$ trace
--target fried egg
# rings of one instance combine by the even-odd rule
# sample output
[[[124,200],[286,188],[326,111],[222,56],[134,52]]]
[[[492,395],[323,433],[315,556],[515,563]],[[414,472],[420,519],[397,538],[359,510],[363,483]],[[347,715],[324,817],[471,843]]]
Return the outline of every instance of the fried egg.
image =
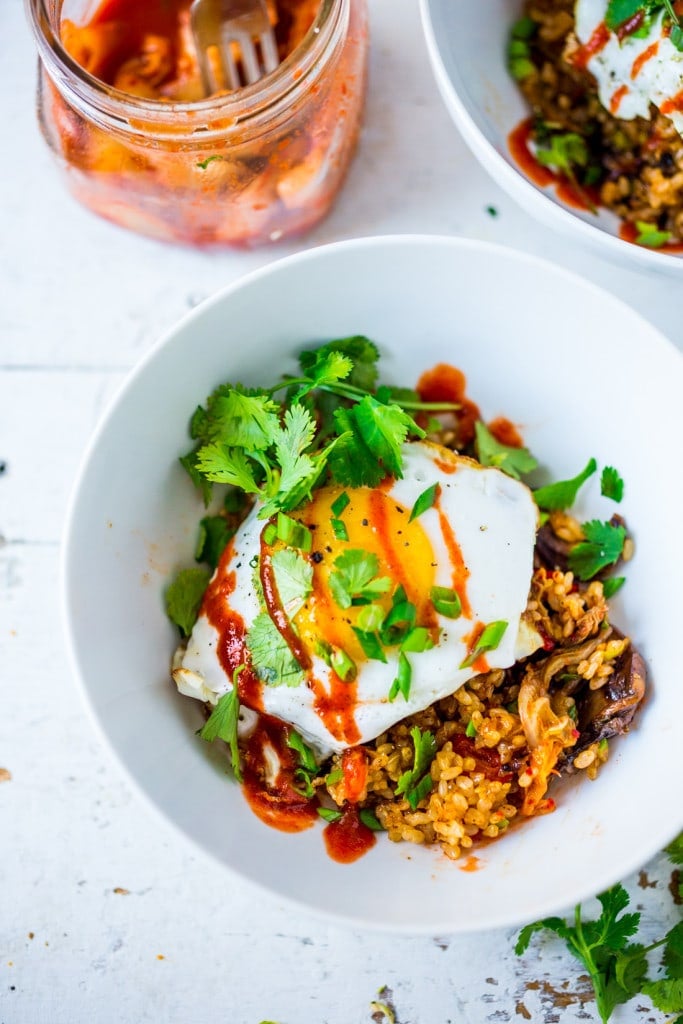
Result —
[[[255,506],[230,543],[209,586],[191,637],[176,659],[173,675],[179,692],[214,705],[236,680],[242,703],[292,725],[321,756],[374,739],[393,724],[447,696],[480,672],[508,667],[540,646],[542,638],[523,619],[529,593],[538,513],[529,488],[495,468],[488,468],[430,442],[414,442],[403,446],[403,478],[385,480],[378,488],[323,486],[291,516],[310,532],[310,549],[294,553],[309,582],[304,595],[290,601],[290,580],[274,577],[279,596],[274,607],[265,565],[276,565],[275,551],[292,550],[267,532]],[[263,670],[249,652],[265,612],[278,624],[273,650],[287,638],[287,657],[298,671],[278,678]],[[407,640],[405,628],[398,644],[387,637],[387,617],[399,606],[394,618],[409,619],[420,644]],[[342,573],[349,562],[376,569],[367,588]],[[497,634],[487,650],[483,638]],[[339,579],[344,579],[348,593],[340,592]],[[330,655],[342,652],[341,663]]]
[[[620,40],[616,33],[606,33],[604,27],[608,3],[604,0],[577,0],[575,11],[575,33],[582,46],[596,51],[585,66],[597,79],[601,104],[614,115],[627,121],[639,116],[649,120],[651,103],[671,119],[679,133],[683,133],[683,53],[671,43],[663,9],[653,16],[645,35],[630,34]]]

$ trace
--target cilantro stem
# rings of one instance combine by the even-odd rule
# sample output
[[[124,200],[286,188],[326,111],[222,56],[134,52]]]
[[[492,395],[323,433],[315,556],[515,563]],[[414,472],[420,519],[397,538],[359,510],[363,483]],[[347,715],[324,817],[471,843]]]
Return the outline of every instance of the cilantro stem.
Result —
[[[402,408],[410,410],[440,412],[456,411],[461,408],[458,403],[438,402],[424,402],[407,399],[397,399],[395,403]],[[336,384],[319,384],[315,385],[316,390],[326,391],[354,401],[360,401],[372,393],[349,384],[338,383]],[[311,378],[288,378],[268,389],[265,394],[272,395],[286,387],[312,385]]]

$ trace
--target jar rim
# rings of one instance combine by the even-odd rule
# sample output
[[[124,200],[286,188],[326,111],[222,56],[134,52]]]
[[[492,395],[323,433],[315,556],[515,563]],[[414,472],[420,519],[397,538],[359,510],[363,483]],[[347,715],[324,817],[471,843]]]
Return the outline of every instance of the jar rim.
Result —
[[[69,91],[75,92],[79,99],[101,111],[104,115],[132,117],[162,126],[183,117],[193,121],[203,115],[236,125],[256,118],[294,92],[306,87],[308,78],[317,68],[320,56],[339,32],[340,18],[344,0],[321,0],[315,19],[303,39],[273,72],[256,82],[233,92],[192,101],[168,101],[139,97],[114,88],[84,69],[65,49],[54,21],[56,11],[47,10],[51,0],[25,0],[25,5],[40,57],[48,73]],[[51,6],[61,8],[61,0],[52,0]]]

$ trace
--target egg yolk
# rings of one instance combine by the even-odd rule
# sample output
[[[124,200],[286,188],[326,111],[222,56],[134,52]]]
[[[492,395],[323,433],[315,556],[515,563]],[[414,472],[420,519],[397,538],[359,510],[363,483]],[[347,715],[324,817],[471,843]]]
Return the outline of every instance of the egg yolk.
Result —
[[[320,488],[309,504],[291,515],[310,529],[313,537],[312,550],[308,556],[313,566],[313,594],[293,620],[304,646],[313,653],[321,641],[343,650],[357,663],[367,659],[354,630],[363,606],[339,607],[330,586],[330,577],[335,571],[335,560],[346,551],[356,550],[376,555],[378,563],[377,576],[389,578],[391,584],[385,593],[372,597],[372,603],[379,604],[385,613],[391,608],[393,596],[399,586],[403,586],[407,599],[416,607],[416,624],[434,629],[436,638],[437,622],[430,594],[435,579],[436,561],[430,541],[418,518],[410,522],[410,511],[381,489],[359,488],[347,493],[350,499],[341,517],[349,539],[341,541],[334,534],[332,506],[344,491],[338,487]]]

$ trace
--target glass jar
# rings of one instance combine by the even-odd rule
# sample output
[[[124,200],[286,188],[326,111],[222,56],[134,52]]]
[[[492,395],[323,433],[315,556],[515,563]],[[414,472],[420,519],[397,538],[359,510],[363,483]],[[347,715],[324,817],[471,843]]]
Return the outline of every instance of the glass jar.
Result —
[[[26,0],[39,51],[38,113],[41,130],[59,164],[71,193],[90,210],[126,228],[163,240],[202,246],[254,246],[307,231],[327,214],[344,179],[358,137],[364,98],[368,41],[366,0],[321,0],[312,26],[299,44],[270,76],[243,89],[189,102],[135,96],[106,84],[83,68],[68,52],[60,36],[64,0]]]

